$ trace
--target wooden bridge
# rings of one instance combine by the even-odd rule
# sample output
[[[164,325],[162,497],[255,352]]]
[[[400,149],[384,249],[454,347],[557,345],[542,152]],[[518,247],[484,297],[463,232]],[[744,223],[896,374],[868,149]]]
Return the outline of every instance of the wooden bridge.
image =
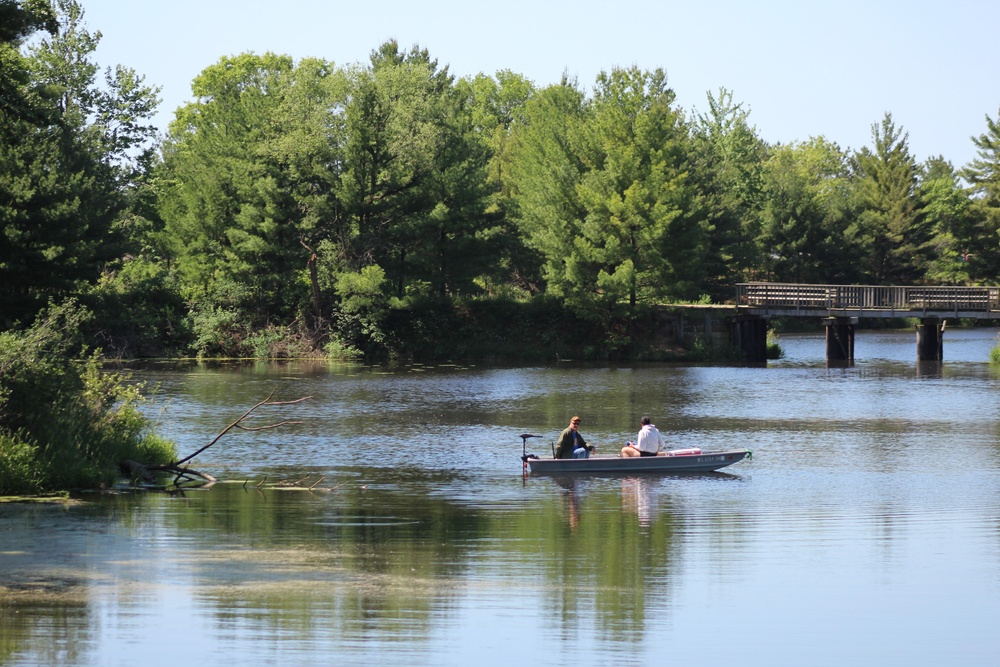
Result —
[[[830,285],[769,283],[741,283],[736,286],[736,306],[741,312],[765,316],[854,317],[885,318],[918,317],[989,319],[1000,319],[1000,287],[894,286]]]
[[[1000,287],[822,285],[754,282],[737,284],[735,302],[737,313],[733,329],[733,340],[749,359],[763,361],[766,353],[767,319],[773,317],[821,317],[826,327],[827,360],[854,362],[854,336],[858,318],[920,318],[917,328],[917,359],[921,361],[939,361],[943,359],[943,335],[947,319],[1000,319]]]

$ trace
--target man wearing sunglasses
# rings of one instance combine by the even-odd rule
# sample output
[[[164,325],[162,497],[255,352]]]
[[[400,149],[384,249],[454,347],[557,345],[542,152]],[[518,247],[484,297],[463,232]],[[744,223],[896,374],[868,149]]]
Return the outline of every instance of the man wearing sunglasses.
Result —
[[[573,416],[568,427],[561,432],[555,452],[555,457],[559,459],[578,458],[588,458],[590,453],[594,452],[594,446],[588,446],[579,431],[579,427],[581,420],[579,416]]]

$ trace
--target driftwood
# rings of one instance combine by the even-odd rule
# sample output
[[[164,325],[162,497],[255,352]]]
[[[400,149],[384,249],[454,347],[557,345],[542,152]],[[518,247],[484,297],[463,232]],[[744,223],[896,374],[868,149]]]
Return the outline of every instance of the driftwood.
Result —
[[[284,480],[268,484],[266,474],[263,479],[252,487],[259,492],[266,490],[311,491],[333,492],[347,485],[351,482],[343,482],[330,487],[320,487],[319,484],[325,480],[326,476],[321,476],[313,483],[305,485],[307,478],[303,478],[298,480]],[[242,484],[243,490],[247,490],[250,484],[250,480],[248,479]],[[359,488],[363,490],[367,488],[367,485],[361,485]]]
[[[157,484],[157,473],[175,475],[171,485],[178,486],[183,483],[199,481],[210,484],[216,482],[216,478],[205,472],[194,470],[185,464],[217,443],[222,437],[235,428],[246,431],[261,431],[292,424],[300,424],[300,421],[284,420],[262,426],[250,427],[242,424],[260,407],[290,405],[309,400],[309,396],[287,401],[271,401],[276,389],[274,389],[268,397],[256,404],[224,429],[211,441],[191,454],[168,464],[150,465],[128,460],[119,463],[123,473],[133,479],[140,479],[149,484]]]

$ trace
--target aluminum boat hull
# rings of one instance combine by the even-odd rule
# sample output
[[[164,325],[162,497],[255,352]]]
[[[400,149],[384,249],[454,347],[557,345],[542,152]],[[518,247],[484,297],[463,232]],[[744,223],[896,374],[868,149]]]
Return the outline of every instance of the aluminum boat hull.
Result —
[[[526,462],[533,474],[560,474],[571,473],[575,474],[621,472],[701,473],[714,471],[729,466],[745,459],[751,455],[749,449],[727,451],[709,452],[693,455],[643,457],[593,456],[583,459],[528,458]]]

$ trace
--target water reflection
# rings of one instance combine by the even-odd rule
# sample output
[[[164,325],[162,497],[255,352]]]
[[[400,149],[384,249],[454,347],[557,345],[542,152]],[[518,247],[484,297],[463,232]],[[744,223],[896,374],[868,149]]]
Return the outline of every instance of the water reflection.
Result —
[[[942,378],[945,365],[942,361],[932,360],[931,361],[917,360],[915,364],[917,378]]]
[[[646,527],[650,526],[653,504],[652,483],[648,477],[642,476],[638,477],[627,477],[622,480],[622,508],[627,513],[636,515],[641,526]]]
[[[567,523],[571,531],[575,531],[578,529],[580,520],[580,486],[584,483],[579,477],[571,476],[566,477],[560,476],[554,479],[555,483],[561,487],[564,500],[565,512],[567,519]]]
[[[159,405],[150,406],[166,433],[191,452],[276,386],[282,399],[315,396],[286,416],[305,422],[294,429],[228,436],[196,462],[224,482],[179,494],[89,495],[67,506],[0,505],[0,664],[124,665],[176,663],[179,643],[202,660],[272,664],[298,663],[455,665],[519,662],[560,665],[685,663],[758,665],[993,664],[997,647],[991,620],[1000,614],[1000,374],[985,363],[997,332],[948,330],[944,361],[931,366],[915,363],[912,333],[858,333],[854,366],[828,369],[821,338],[782,336],[787,357],[763,367],[639,365],[611,367],[498,368],[223,365],[141,370],[138,377],[161,385]],[[579,478],[523,476],[520,433],[537,433],[534,449],[543,454],[572,414],[587,414],[587,438],[606,449],[632,436],[638,416],[653,413],[670,447],[751,448],[754,460],[710,475],[632,475]]]

